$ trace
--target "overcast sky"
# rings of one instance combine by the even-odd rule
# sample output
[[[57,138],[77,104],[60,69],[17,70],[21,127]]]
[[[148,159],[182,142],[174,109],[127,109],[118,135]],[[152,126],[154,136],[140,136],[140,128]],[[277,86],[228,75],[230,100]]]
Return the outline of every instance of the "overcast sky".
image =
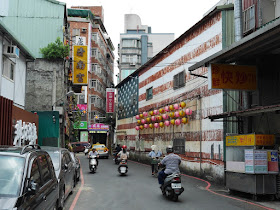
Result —
[[[68,9],[72,6],[102,6],[104,10],[104,25],[114,45],[115,49],[114,53],[116,60],[118,59],[117,48],[120,37],[120,33],[124,33],[124,14],[136,14],[140,16],[142,25],[147,25],[152,27],[152,33],[174,33],[176,39],[201,19],[206,12],[216,4],[220,0],[58,0],[66,3]],[[115,73],[119,72],[117,67],[115,64]]]

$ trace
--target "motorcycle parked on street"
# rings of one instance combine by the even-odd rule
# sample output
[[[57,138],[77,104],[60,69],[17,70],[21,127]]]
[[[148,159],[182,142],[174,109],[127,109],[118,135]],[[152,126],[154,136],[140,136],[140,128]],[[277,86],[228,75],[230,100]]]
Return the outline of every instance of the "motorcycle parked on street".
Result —
[[[178,200],[178,196],[184,191],[184,189],[181,184],[181,178],[180,174],[176,173],[174,173],[172,174],[167,176],[164,181],[164,184],[161,186],[162,194],[169,199],[173,199],[171,200],[176,201]]]
[[[127,160],[121,160],[119,164],[118,171],[121,175],[125,175],[128,171],[128,169]]]
[[[93,155],[89,156],[89,168],[92,173],[95,173],[97,168],[97,156],[96,155]]]

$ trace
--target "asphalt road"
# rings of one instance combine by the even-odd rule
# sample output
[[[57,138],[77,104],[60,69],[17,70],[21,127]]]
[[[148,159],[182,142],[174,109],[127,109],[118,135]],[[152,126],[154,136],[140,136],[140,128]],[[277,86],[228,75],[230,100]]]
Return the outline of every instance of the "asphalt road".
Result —
[[[99,160],[99,165],[95,174],[89,173],[88,160],[82,153],[78,154],[81,164],[83,177],[74,190],[73,194],[67,198],[65,209],[75,209],[80,210],[87,209],[110,210],[112,209],[117,210],[166,210],[174,209],[203,210],[205,209],[210,210],[249,210],[278,209],[265,207],[259,202],[257,203],[249,199],[243,199],[239,197],[232,197],[226,192],[220,189],[214,187],[207,188],[209,183],[189,176],[182,176],[182,184],[185,190],[179,197],[179,201],[175,202],[168,200],[162,195],[156,178],[152,177],[150,166],[130,161],[128,163],[129,168],[127,176],[120,176],[117,170],[117,165],[114,164],[112,158]],[[277,204],[272,206],[277,206]]]

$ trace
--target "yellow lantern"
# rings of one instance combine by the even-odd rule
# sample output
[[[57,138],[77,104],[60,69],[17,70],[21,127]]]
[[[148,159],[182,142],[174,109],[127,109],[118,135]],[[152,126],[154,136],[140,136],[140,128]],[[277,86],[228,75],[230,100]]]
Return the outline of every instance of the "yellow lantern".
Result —
[[[175,115],[174,112],[170,112],[169,115],[171,118],[174,118]]]
[[[142,113],[139,115],[141,119],[142,118],[144,117]]]
[[[146,120],[148,123],[151,122],[151,118],[146,118]]]
[[[160,127],[164,127],[164,123],[162,122],[160,122],[159,125]]]
[[[189,123],[188,122],[188,118],[184,117],[182,119],[182,123],[185,124]]]
[[[180,116],[183,117],[186,115],[185,112],[186,111],[180,110],[179,113]]]
[[[155,114],[153,113],[155,112],[151,111],[148,113],[152,116]]]
[[[145,126],[141,125],[139,126],[142,131],[144,128],[144,127]]]
[[[186,104],[185,102],[181,102],[180,104],[181,108],[183,108],[187,105]]]
[[[174,110],[174,106],[172,105],[170,105],[169,108],[169,110],[173,111]]]
[[[151,129],[155,126],[151,123],[150,122],[149,126]]]
[[[141,120],[137,120],[137,123],[140,124],[141,124]]]
[[[162,108],[160,108],[159,111],[160,113],[164,113],[166,111]]]
[[[175,119],[171,119],[173,120],[170,120],[170,122],[173,126],[175,123]]]
[[[157,115],[157,120],[159,121],[163,121],[161,120],[163,119],[161,115],[159,115],[158,117]]]

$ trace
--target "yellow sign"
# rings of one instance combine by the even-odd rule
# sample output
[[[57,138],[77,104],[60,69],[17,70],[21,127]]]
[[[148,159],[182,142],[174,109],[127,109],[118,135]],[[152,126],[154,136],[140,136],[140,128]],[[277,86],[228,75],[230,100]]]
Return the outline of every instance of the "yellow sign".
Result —
[[[87,55],[87,46],[82,46],[76,45],[72,47],[74,47],[73,58],[73,74],[72,78],[73,84],[81,85],[87,85],[88,81],[87,60],[88,56]]]
[[[273,135],[254,134],[253,134],[248,134],[246,135],[227,136],[226,139],[226,146],[273,146],[275,143],[275,136]]]
[[[215,64],[211,64],[209,74],[210,72],[209,87],[209,89],[224,89],[245,90],[256,90],[257,88],[257,76],[256,66],[243,66],[237,65]]]

